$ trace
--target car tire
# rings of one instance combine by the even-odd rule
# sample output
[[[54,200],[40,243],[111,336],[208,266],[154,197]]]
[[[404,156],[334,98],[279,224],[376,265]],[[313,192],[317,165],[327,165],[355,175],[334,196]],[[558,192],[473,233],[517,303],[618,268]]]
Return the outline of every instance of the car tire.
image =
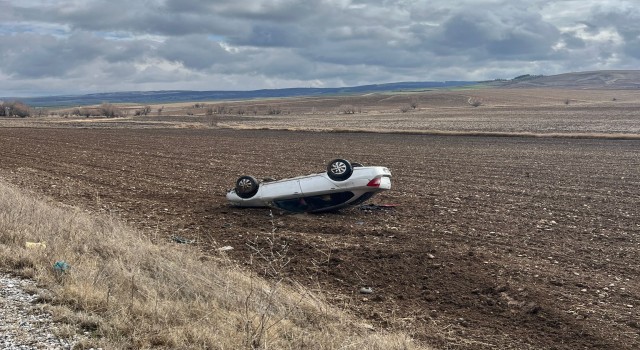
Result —
[[[349,178],[353,172],[353,168],[349,161],[342,159],[335,159],[328,163],[327,170],[327,174],[329,178],[335,181],[343,181]]]
[[[253,197],[257,192],[259,188],[259,184],[257,180],[251,176],[241,176],[236,182],[235,191],[237,195],[241,198],[245,199]]]

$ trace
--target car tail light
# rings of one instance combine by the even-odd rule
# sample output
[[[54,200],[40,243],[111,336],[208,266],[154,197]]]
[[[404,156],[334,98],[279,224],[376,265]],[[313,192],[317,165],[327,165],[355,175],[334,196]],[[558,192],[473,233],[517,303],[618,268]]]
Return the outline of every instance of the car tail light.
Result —
[[[381,178],[379,177],[377,177],[368,182],[367,186],[370,187],[379,187],[381,184]]]

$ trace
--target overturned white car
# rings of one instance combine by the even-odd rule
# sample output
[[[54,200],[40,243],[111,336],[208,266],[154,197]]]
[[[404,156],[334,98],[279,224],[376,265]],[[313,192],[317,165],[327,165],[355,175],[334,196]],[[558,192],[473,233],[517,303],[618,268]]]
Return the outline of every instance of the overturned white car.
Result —
[[[241,176],[236,182],[235,188],[229,191],[226,196],[232,205],[243,207],[272,207],[293,212],[317,212],[334,210],[348,206],[361,204],[377,193],[391,188],[391,173],[388,168],[379,166],[365,166],[342,159],[336,159],[329,162],[326,172],[281,180],[259,181],[251,176]]]

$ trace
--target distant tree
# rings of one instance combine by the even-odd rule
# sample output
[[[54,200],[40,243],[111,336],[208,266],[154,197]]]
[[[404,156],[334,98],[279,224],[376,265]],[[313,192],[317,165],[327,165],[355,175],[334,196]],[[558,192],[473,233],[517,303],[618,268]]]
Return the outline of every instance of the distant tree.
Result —
[[[141,116],[145,116],[148,115],[151,111],[151,107],[147,105],[148,106],[144,106],[142,109],[135,111],[135,115],[138,116],[143,115]]]
[[[279,115],[283,113],[282,109],[281,107],[276,105],[277,106],[270,105],[267,110],[267,114],[270,115]]]
[[[227,106],[223,104],[220,104],[215,106],[214,111],[215,114],[223,114],[227,113]]]
[[[539,75],[523,74],[525,75],[521,75],[514,78],[511,80],[529,80],[538,78],[543,77],[543,75]]]
[[[99,106],[97,112],[98,110],[99,115],[111,118],[124,116],[124,112],[121,109],[114,105],[109,103],[104,103]]]
[[[513,78],[513,80],[518,80],[528,78],[532,76],[529,74],[523,74],[525,75],[521,75]]]
[[[46,116],[50,114],[50,111],[46,109],[42,108],[36,108],[35,111],[35,115],[38,115],[36,116],[41,117]]]
[[[23,118],[31,116],[32,112],[31,108],[26,104],[20,101],[13,101],[9,102],[3,102],[0,106],[0,116],[13,117],[19,117]]]

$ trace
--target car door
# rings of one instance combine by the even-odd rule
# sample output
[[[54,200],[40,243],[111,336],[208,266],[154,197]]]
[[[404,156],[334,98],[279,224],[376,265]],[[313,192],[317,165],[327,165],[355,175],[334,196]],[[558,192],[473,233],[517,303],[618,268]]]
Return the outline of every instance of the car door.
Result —
[[[298,179],[292,179],[290,180],[286,180],[274,182],[267,183],[263,184],[263,188],[261,194],[262,199],[267,200],[282,198],[300,197],[302,192],[300,186]]]
[[[331,181],[323,176],[318,175],[302,178],[299,181],[299,185],[301,189],[302,193],[305,197],[310,196],[329,193],[336,191],[338,187]]]

